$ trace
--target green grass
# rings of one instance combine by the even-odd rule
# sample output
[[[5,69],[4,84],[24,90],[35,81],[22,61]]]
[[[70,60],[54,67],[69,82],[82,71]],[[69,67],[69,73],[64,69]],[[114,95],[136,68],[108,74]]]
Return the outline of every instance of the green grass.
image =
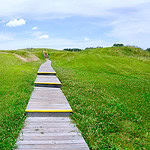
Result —
[[[110,48],[102,48],[87,50],[79,52],[68,52],[64,51],[48,50],[52,61],[52,64],[57,73],[57,74],[63,85],[62,89],[66,96],[74,112],[71,117],[81,131],[91,150],[110,149],[116,150],[119,149],[150,149],[149,145],[149,136],[148,132],[149,122],[149,110],[150,88],[150,53],[133,47],[112,47]],[[32,49],[24,50],[25,49],[17,51],[3,51],[9,54],[0,53],[0,123],[0,150],[11,150],[15,144],[16,140],[21,129],[25,118],[24,111],[32,92],[38,68],[44,60],[43,58],[42,49]],[[14,53],[26,58],[31,54],[36,56],[41,59],[36,62],[23,62],[13,55]]]
[[[148,135],[149,106],[150,92],[150,57],[149,53],[133,47],[127,47],[119,48],[116,47],[112,48],[107,48],[88,50],[80,52],[67,52],[63,51],[53,52],[49,52],[52,60],[52,64],[63,85],[62,89],[66,96],[74,112],[72,119],[76,122],[90,148],[94,150],[101,149],[150,149],[148,145],[149,136]]]
[[[11,150],[13,147],[15,143],[17,137],[20,131],[23,126],[23,122],[25,118],[24,112],[29,99],[33,89],[34,83],[34,82],[38,68],[42,62],[40,59],[38,62],[23,62],[17,58],[10,52],[8,52],[9,54],[0,53],[0,113],[0,149],[3,150]],[[26,52],[22,52],[18,51],[17,54],[21,54],[23,56],[27,56]]]

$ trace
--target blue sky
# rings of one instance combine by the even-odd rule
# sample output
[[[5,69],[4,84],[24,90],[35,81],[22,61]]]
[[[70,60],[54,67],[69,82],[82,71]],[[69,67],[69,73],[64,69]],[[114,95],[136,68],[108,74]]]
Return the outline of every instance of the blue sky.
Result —
[[[22,0],[0,0],[0,49],[17,49],[21,48],[42,47],[52,48],[56,49],[71,48],[80,48],[102,46],[111,46],[115,43],[123,43],[126,45],[135,45],[144,48],[144,49],[150,47],[150,6],[150,0],[127,0],[125,1],[119,0],[78,0]]]

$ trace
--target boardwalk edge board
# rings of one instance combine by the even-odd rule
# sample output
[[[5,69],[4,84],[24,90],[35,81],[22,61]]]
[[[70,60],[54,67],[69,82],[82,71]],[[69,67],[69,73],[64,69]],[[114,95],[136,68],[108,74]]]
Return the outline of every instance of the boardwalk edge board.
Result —
[[[41,75],[56,75],[56,72],[39,72],[36,74]]]
[[[33,82],[36,84],[48,84],[52,85],[50,84],[55,85],[61,85],[61,83],[53,83],[41,82]]]
[[[25,110],[25,112],[74,112],[71,110]]]
[[[38,82],[34,82],[35,86],[38,87],[57,87],[59,88],[63,85],[60,83],[52,83]]]

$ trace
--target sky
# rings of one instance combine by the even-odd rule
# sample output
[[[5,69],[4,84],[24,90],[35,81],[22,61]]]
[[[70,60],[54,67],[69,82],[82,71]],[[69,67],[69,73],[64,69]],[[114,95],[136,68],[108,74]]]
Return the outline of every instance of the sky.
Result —
[[[145,49],[150,47],[150,0],[83,0],[0,0],[0,50],[9,49],[34,48],[51,48],[55,49],[74,48],[81,48],[102,46],[103,47],[111,46],[115,43],[122,43],[126,45],[134,45]]]

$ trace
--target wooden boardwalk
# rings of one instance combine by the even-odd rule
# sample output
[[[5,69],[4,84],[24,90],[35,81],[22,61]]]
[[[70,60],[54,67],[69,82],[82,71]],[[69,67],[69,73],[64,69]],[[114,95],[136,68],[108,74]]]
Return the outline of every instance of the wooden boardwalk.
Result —
[[[43,64],[41,65],[38,71],[38,73],[43,72],[51,72],[56,73],[52,67],[51,66],[51,62],[52,61],[48,60]]]
[[[60,88],[61,87],[61,83],[57,77],[56,78],[56,73],[51,66],[51,61],[47,60],[39,69],[36,81],[35,82],[35,87],[33,91],[26,109],[27,117],[25,121],[25,125],[21,132],[16,144],[17,146],[16,150],[72,150],[89,150],[88,146],[83,138],[81,134],[75,125],[68,116],[73,112],[66,98]]]

